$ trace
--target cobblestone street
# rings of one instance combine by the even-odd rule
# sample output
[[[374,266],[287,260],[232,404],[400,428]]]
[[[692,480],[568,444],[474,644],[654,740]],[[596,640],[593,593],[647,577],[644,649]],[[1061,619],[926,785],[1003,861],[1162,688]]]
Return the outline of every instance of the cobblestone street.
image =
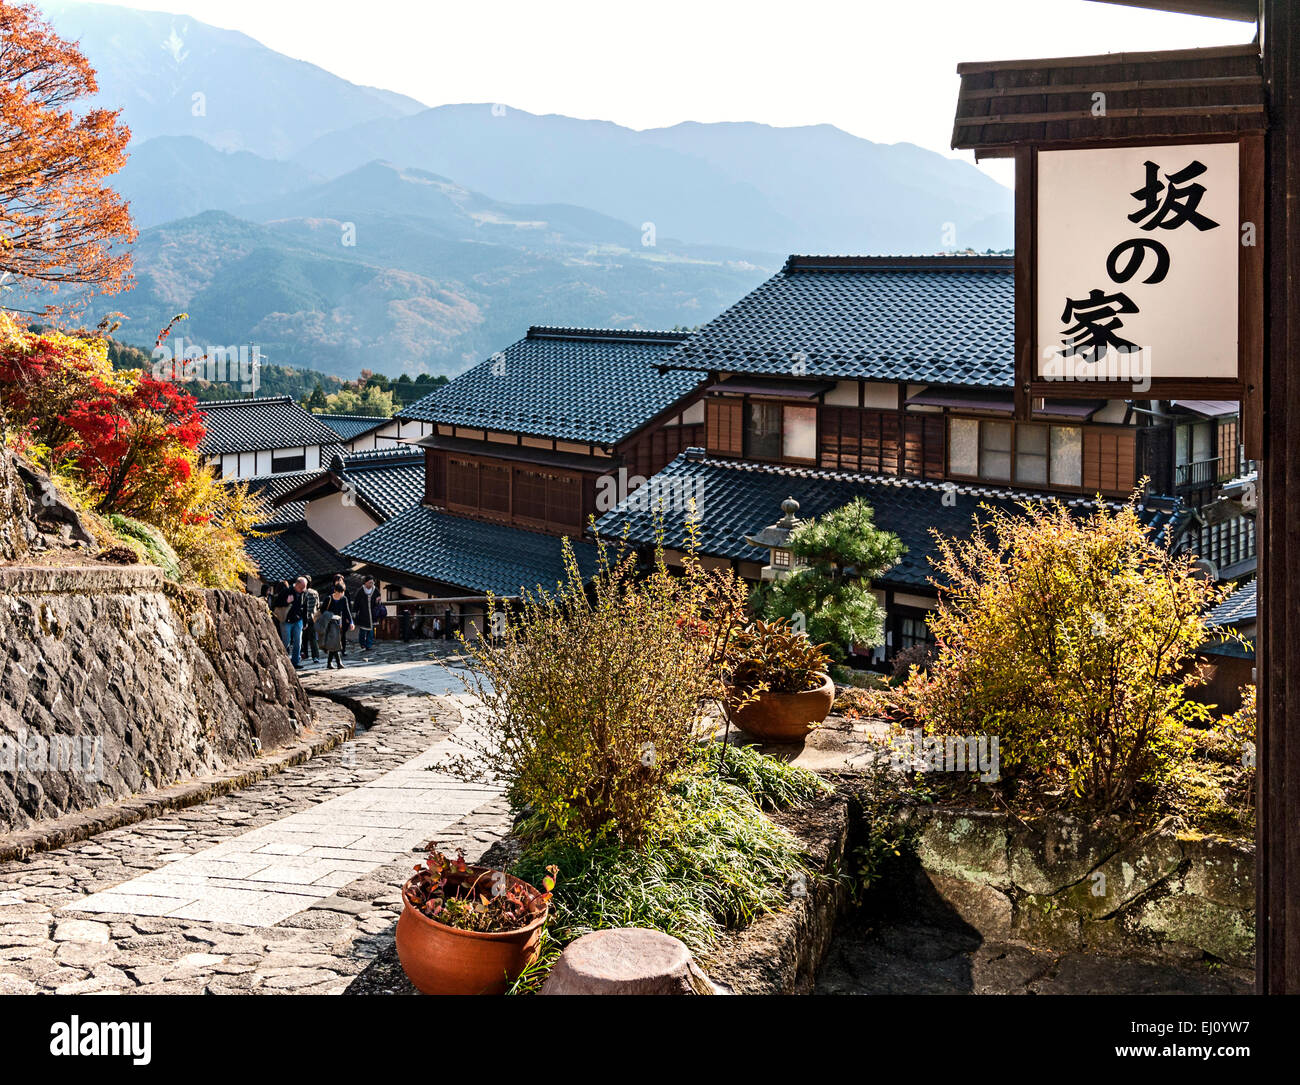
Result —
[[[317,698],[327,691],[373,721],[354,740],[239,791],[0,867],[0,993],[56,992],[187,993],[339,993],[391,940],[400,905],[400,886],[429,839],[477,859],[509,826],[505,805],[492,789],[427,770],[450,752],[468,725],[466,707],[472,703],[456,675],[458,661],[442,643],[382,644],[362,663],[353,651],[343,672],[308,668],[303,683]]]

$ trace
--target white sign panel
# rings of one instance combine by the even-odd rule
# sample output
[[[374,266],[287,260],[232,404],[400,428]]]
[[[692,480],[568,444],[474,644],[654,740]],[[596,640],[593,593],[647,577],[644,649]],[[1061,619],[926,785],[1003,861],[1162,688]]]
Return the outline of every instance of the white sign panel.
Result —
[[[1239,147],[1234,142],[1038,152],[1037,163],[1037,315],[1038,377],[1043,380],[1132,382],[1140,391],[1150,378],[1234,378],[1238,377]]]

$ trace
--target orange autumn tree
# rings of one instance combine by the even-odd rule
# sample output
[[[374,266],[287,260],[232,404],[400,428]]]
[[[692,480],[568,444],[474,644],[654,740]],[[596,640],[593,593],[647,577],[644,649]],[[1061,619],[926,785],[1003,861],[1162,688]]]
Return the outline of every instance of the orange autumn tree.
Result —
[[[81,102],[99,90],[94,71],[77,47],[59,37],[33,6],[0,2],[0,279],[21,282],[27,291],[46,289],[56,293],[62,284],[84,285],[99,293],[113,293],[130,284],[131,257],[119,248],[136,237],[126,202],[103,182],[124,165],[130,131],[118,122],[118,111],[81,108]],[[56,312],[56,306],[45,304],[42,312]]]

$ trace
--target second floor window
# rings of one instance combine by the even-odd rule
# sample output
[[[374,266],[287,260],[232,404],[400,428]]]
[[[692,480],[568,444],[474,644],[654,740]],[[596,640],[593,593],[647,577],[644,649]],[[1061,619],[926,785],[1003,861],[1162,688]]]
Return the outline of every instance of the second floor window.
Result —
[[[284,451],[278,450],[272,453],[272,462],[271,467],[272,473],[300,472],[305,470],[306,458],[305,450]]]
[[[796,460],[813,461],[816,457],[817,409],[813,407],[750,400],[746,403],[745,426],[745,455],[762,460]]]
[[[959,418],[949,419],[949,470],[952,475],[1034,486],[1079,487],[1082,481],[1082,430],[1076,426],[1054,426]]]

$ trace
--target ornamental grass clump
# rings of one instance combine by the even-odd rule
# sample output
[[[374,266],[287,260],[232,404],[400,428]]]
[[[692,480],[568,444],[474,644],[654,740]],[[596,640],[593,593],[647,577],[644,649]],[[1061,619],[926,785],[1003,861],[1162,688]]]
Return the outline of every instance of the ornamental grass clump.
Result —
[[[584,847],[572,841],[538,836],[527,842],[511,873],[530,882],[555,865],[565,872],[551,899],[550,936],[560,945],[593,930],[632,926],[656,929],[674,935],[698,953],[709,950],[725,930],[745,927],[761,914],[789,903],[792,883],[806,884],[814,880],[797,839],[761,813],[758,803],[765,793],[779,806],[806,801],[830,790],[813,774],[789,765],[789,774],[772,768],[780,763],[761,754],[744,755],[731,748],[728,768],[719,774],[716,754],[691,754],[658,819],[640,847],[629,847],[609,838]],[[744,784],[727,777],[743,777]]]
[[[935,734],[999,736],[1003,780],[1036,804],[1065,803],[1089,813],[1106,814],[1146,805],[1187,760],[1193,742],[1189,725],[1206,722],[1206,709],[1187,698],[1188,689],[1204,680],[1190,659],[1207,637],[1204,612],[1226,594],[1193,570],[1194,555],[1175,556],[1141,524],[1134,498],[1115,512],[1101,504],[1088,516],[1075,515],[1058,502],[1024,504],[1021,515],[996,511],[966,539],[939,538],[938,577],[940,604],[927,620],[938,644],[927,674],[916,668],[898,692],[897,705],[904,723],[920,723]]]
[[[731,571],[707,571],[689,554],[679,576],[668,569],[660,552],[648,573],[636,576],[633,554],[598,543],[599,572],[588,586],[566,538],[562,543],[567,578],[554,592],[532,591],[493,628],[501,636],[467,645],[474,675],[470,685],[482,703],[477,737],[468,738],[469,752],[452,762],[451,770],[467,778],[502,780],[513,808],[522,814],[519,833],[563,838],[582,848],[599,841],[639,847],[666,812],[671,790],[679,784],[697,741],[702,713],[710,702],[726,695],[721,674],[729,640],[744,621],[745,589]]]

